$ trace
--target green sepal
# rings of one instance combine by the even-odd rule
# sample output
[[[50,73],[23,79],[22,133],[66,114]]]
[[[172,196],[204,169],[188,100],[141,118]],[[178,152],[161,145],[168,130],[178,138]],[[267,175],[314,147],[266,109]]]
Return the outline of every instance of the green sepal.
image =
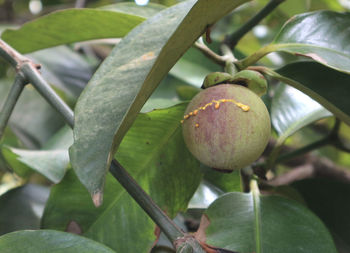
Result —
[[[205,78],[203,82],[202,88],[209,88],[209,87],[224,83],[229,83],[231,79],[232,81],[233,76],[227,73],[223,72],[215,72],[208,74]]]
[[[229,80],[229,83],[242,85],[248,88],[261,97],[262,96],[266,93],[267,89],[267,82],[264,76],[260,73],[256,71],[250,70],[243,70],[235,74],[231,80]]]

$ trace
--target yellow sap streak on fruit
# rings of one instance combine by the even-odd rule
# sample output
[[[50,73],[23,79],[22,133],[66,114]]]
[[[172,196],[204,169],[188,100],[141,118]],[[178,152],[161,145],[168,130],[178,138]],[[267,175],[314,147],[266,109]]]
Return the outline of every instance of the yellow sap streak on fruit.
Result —
[[[198,128],[199,126],[198,122],[197,124],[196,122],[195,127]]]
[[[208,107],[214,104],[214,108],[217,109],[221,108],[220,107],[220,103],[224,103],[229,102],[234,104],[245,112],[249,111],[250,109],[250,107],[234,100],[235,99],[221,99],[217,100],[213,100],[205,105],[196,109],[193,111],[183,116],[185,117],[181,121],[182,124],[184,121],[185,120],[192,116],[195,116],[199,113],[197,112],[203,111]],[[198,128],[199,126],[199,124],[195,124],[195,127]]]

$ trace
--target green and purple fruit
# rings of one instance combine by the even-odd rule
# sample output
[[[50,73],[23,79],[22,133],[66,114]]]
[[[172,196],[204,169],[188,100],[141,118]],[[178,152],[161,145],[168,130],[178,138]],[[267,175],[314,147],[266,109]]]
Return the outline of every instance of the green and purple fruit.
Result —
[[[195,96],[187,107],[183,121],[183,134],[186,145],[192,154],[200,161],[204,164],[218,170],[230,171],[243,168],[257,160],[264,150],[269,140],[271,129],[269,113],[263,101],[253,92],[244,86],[228,84],[222,84],[205,89]]]

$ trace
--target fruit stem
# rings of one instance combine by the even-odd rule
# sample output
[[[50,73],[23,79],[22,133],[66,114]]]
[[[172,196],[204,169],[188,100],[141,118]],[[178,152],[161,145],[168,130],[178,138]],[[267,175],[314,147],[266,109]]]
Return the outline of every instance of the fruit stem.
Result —
[[[242,26],[232,34],[226,37],[224,43],[232,49],[236,46],[240,39],[262,20],[267,16],[280,4],[286,0],[270,0],[270,2],[254,16],[249,20]]]

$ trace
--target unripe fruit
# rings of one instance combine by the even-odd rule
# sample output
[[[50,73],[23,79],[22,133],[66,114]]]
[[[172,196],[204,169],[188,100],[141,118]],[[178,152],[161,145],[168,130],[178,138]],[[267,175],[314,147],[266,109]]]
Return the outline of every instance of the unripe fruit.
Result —
[[[253,92],[244,86],[227,84],[222,84],[205,89],[196,95],[189,104],[186,110],[183,122],[183,134],[186,145],[192,154],[200,161],[206,165],[219,170],[230,171],[242,168],[257,160],[264,150],[269,140],[271,129],[269,113],[263,101]]]

